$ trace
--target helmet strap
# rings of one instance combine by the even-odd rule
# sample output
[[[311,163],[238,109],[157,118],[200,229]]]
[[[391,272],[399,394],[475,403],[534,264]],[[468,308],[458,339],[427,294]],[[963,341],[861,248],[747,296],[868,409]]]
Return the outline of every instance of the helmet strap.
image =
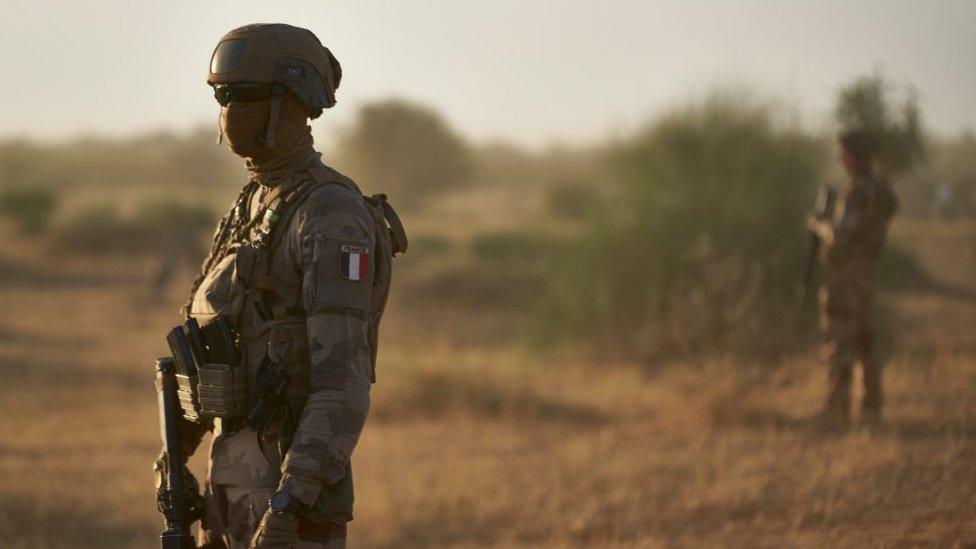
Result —
[[[222,144],[223,140],[223,132],[220,121],[221,113],[218,109],[217,127],[218,133],[217,131],[216,145],[218,146]]]
[[[270,100],[270,108],[267,128],[263,140],[265,145],[269,147],[274,147],[275,143],[275,131],[280,115],[282,104],[283,96],[285,92],[284,87],[278,83],[272,84],[272,96]]]

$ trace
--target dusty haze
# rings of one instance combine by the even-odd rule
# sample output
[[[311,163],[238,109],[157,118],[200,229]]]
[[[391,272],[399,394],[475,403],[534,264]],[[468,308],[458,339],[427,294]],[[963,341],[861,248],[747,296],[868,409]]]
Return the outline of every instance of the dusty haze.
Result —
[[[14,133],[49,139],[89,132],[123,134],[159,127],[182,128],[215,118],[215,106],[203,81],[214,42],[228,29],[251,22],[285,22],[312,28],[336,53],[346,69],[338,109],[316,127],[325,136],[335,121],[347,121],[354,106],[378,97],[401,96],[434,106],[476,139],[500,138],[538,145],[552,141],[593,142],[658,112],[690,93],[699,93],[717,82],[743,81],[796,102],[805,120],[816,126],[842,82],[878,67],[896,79],[917,84],[930,127],[944,134],[976,127],[976,66],[971,61],[976,6],[971,2],[848,1],[742,2],[539,1],[451,2],[447,1],[381,2],[300,1],[281,6],[256,1],[191,3],[75,2],[4,2],[0,36],[5,81],[0,91],[0,135]]]
[[[336,109],[314,123],[327,162],[356,179],[367,193],[388,192],[410,234],[410,251],[395,260],[395,278],[383,326],[370,419],[355,455],[357,506],[350,547],[976,547],[976,146],[974,97],[973,2],[945,2],[449,2],[432,2],[233,2],[5,3],[0,10],[0,378],[0,547],[157,548],[161,525],[149,468],[161,447],[151,370],[209,245],[214,225],[246,181],[240,158],[212,143],[217,108],[203,77],[214,41],[230,28],[254,21],[282,21],[310,27],[338,54],[346,72]],[[929,161],[893,177],[902,206],[876,270],[878,341],[887,365],[885,422],[839,427],[816,420],[826,393],[826,368],[817,353],[816,305],[795,298],[810,244],[804,223],[820,185],[842,180],[831,137],[838,91],[880,67],[892,84],[918,86]],[[203,479],[206,443],[190,464]]]

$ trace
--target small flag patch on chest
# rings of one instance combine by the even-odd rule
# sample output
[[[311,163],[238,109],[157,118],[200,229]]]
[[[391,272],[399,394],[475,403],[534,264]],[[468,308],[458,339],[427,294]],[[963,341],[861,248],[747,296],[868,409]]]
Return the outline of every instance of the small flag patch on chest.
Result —
[[[363,246],[349,245],[341,245],[340,270],[343,277],[353,281],[359,281],[367,278],[370,270],[370,262],[369,249]]]

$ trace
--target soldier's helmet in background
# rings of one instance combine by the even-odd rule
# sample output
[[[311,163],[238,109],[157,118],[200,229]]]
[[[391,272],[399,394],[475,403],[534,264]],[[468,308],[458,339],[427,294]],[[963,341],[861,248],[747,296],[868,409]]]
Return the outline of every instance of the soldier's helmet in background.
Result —
[[[311,119],[317,118],[324,110],[336,104],[335,94],[341,79],[340,63],[310,30],[285,24],[252,24],[232,30],[221,38],[212,56],[207,81],[214,89],[217,100],[223,105],[233,101],[259,101],[289,92],[309,108]]]

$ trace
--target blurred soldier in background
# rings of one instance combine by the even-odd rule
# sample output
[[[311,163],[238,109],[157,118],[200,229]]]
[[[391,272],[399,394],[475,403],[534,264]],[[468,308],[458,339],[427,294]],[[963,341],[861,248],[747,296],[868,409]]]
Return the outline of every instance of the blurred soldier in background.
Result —
[[[823,416],[827,419],[844,422],[850,421],[851,389],[854,363],[859,360],[862,364],[865,391],[862,417],[869,422],[880,421],[883,401],[882,382],[882,365],[875,350],[872,318],[873,268],[886,236],[889,223],[897,208],[897,199],[887,181],[877,170],[878,142],[873,134],[864,130],[855,129],[842,132],[838,138],[839,157],[849,177],[837,215],[832,219],[809,218],[808,227],[822,242],[825,285],[820,291],[821,323],[825,335],[824,354],[829,364],[829,394]]]
[[[256,24],[235,29],[221,39],[212,57],[208,80],[220,105],[220,132],[230,149],[244,159],[251,178],[216,231],[213,247],[192,287],[185,312],[204,326],[223,317],[234,330],[246,388],[240,402],[228,402],[237,392],[210,387],[224,399],[215,405],[244,410],[243,414],[216,416],[209,461],[202,543],[209,547],[345,547],[346,523],[352,519],[353,492],[350,459],[367,417],[376,358],[378,328],[389,290],[392,254],[406,248],[405,234],[384,196],[363,197],[355,182],[323,164],[313,145],[308,121],[334,105],[342,71],[337,60],[309,30],[280,24]],[[201,425],[186,453],[190,454],[210,425]],[[201,389],[198,404],[204,410],[212,407]]]

